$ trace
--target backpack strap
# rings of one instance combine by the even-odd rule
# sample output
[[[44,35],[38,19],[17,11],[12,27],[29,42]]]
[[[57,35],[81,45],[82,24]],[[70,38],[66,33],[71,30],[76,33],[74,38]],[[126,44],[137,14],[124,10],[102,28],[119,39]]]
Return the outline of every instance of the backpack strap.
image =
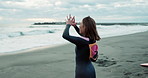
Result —
[[[83,40],[89,41],[89,38],[81,36],[80,38],[85,39]]]

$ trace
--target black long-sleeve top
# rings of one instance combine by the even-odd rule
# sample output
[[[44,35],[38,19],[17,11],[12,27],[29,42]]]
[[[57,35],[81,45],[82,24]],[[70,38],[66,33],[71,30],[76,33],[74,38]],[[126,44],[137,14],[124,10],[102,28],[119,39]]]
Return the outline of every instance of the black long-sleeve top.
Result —
[[[85,61],[89,62],[90,61],[89,58],[89,52],[90,54],[89,50],[90,52],[89,48],[89,44],[96,42],[89,39],[89,41],[86,40],[80,37],[73,36],[69,35],[69,29],[71,25],[69,24],[67,24],[65,29],[63,33],[63,38],[67,40],[76,45],[76,50],[75,48],[76,54],[76,63],[78,64],[79,61],[83,61],[81,62]],[[76,26],[74,26],[74,27],[78,34],[82,36],[79,32],[79,28]]]
[[[75,69],[76,75],[75,73],[75,78],[96,78],[95,70],[94,67],[91,62],[89,58],[90,51],[89,46],[89,44],[91,44],[95,42],[95,41],[90,40],[92,39],[87,40],[82,37],[78,37],[69,35],[69,29],[71,25],[69,24],[67,24],[65,29],[63,33],[63,38],[67,40],[76,45],[75,51],[76,55],[76,71]],[[82,36],[79,32],[79,28],[76,26],[74,27],[78,34],[80,34]]]

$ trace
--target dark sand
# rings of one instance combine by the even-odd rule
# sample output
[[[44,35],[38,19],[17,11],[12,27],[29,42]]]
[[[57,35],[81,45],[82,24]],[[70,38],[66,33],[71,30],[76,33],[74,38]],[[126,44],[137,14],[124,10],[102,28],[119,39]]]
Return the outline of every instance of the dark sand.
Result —
[[[65,45],[59,46],[52,48],[47,48],[49,47],[44,48],[40,48],[28,50],[23,52],[13,54],[1,55],[0,58],[0,78],[74,78],[75,64],[75,53],[74,51],[75,45],[71,44],[67,44]],[[97,78],[148,78],[148,67],[143,67],[139,65],[142,63],[148,62],[148,32],[141,32],[143,33],[138,33],[129,35],[106,38],[103,38],[99,43],[100,49],[99,58],[97,62],[93,63],[96,70]]]

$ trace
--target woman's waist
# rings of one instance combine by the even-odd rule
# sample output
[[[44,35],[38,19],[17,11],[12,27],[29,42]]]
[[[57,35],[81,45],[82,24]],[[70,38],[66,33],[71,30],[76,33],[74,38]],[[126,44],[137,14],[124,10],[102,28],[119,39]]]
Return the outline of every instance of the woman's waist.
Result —
[[[76,64],[90,64],[91,62],[89,59],[87,60],[82,59],[84,60],[81,59],[76,59]]]
[[[84,68],[93,66],[91,62],[91,61],[87,62],[76,62],[76,68],[80,68],[78,67],[83,68]]]

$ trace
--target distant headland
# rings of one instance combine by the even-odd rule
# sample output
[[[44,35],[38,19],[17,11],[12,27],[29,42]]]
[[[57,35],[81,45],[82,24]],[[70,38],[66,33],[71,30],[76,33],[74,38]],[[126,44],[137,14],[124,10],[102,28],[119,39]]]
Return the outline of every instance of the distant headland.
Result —
[[[96,25],[141,25],[148,26],[148,23],[96,23]],[[35,25],[65,25],[67,23],[65,22],[45,22],[41,23],[43,22],[39,22],[37,23],[32,24]],[[76,23],[79,25],[80,23],[81,22]]]

